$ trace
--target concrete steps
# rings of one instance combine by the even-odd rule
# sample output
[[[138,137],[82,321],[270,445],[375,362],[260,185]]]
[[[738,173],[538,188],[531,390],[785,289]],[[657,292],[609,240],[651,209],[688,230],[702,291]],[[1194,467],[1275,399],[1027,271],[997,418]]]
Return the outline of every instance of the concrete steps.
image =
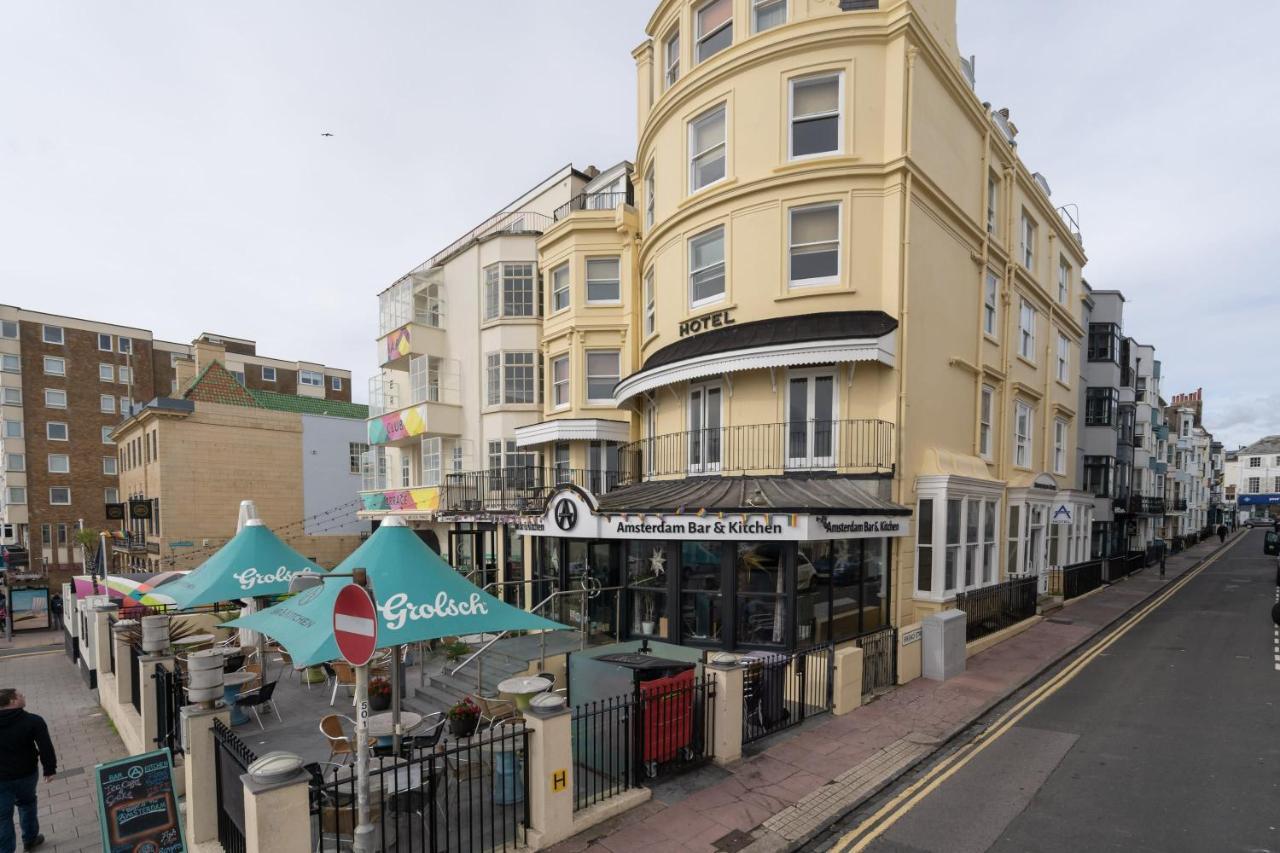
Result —
[[[406,690],[418,701],[432,710],[444,710],[468,696],[478,693],[490,697],[498,695],[497,684],[507,678],[529,672],[540,659],[544,641],[536,635],[500,639],[483,652],[482,656],[455,675],[450,672],[462,662],[447,662],[442,658],[431,658],[424,662],[426,669],[425,683],[421,687],[414,680],[412,690]],[[578,650],[581,645],[580,635],[572,632],[557,632],[547,635],[545,648],[548,657]],[[477,664],[482,661],[480,689],[476,688]]]

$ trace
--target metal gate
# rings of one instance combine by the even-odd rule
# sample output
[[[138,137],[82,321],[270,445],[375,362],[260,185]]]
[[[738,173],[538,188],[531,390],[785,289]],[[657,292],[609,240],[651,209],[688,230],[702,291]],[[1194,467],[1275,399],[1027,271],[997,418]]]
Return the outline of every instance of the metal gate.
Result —
[[[162,664],[155,664],[152,678],[154,682],[157,730],[153,735],[155,743],[161,747],[168,747],[175,756],[184,752],[180,736],[180,709],[184,706],[183,691],[184,676],[181,670],[170,671]]]
[[[827,644],[792,653],[760,654],[748,658],[744,675],[743,744],[749,743],[803,722],[807,717],[830,710],[832,705],[834,646]]]
[[[864,635],[855,639],[855,644],[864,651],[862,695],[867,695],[879,690],[891,688],[896,684],[897,644],[897,630],[891,626]]]
[[[217,812],[218,839],[225,853],[245,853],[243,784],[240,778],[257,756],[234,732],[219,720],[214,720],[213,731],[215,744]]]

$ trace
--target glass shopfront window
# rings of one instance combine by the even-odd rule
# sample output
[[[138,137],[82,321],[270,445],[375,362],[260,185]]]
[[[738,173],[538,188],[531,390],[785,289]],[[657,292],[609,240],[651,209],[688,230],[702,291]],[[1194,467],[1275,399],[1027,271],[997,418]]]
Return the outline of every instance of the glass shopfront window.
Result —
[[[843,641],[874,631],[888,625],[888,547],[885,539],[868,539],[809,542],[799,542],[796,561],[796,597],[797,645]]]
[[[681,564],[680,573],[682,640],[703,643],[723,642],[722,586],[723,582],[722,559],[724,544],[719,542],[691,542],[680,542]]]
[[[737,595],[736,631],[738,644],[755,645],[782,645],[788,642],[787,622],[786,581],[784,566],[784,545],[778,542],[741,542],[737,544],[736,565]]]
[[[669,638],[669,619],[667,615],[667,549],[665,543],[654,541],[634,541],[629,543],[626,571],[626,580],[629,590],[630,632],[633,637],[646,637]]]

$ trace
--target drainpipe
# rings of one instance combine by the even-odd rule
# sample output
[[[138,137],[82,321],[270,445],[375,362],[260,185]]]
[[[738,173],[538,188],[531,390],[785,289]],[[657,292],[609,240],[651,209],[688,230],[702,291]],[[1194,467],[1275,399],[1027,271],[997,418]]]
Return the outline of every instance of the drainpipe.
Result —
[[[911,128],[910,117],[914,68],[919,49],[908,45],[906,51],[902,129],[904,158],[908,165],[905,171],[904,194],[902,200],[903,209],[900,228],[899,273],[899,329],[898,362],[899,384],[895,456],[896,488],[893,499],[901,505],[904,501],[905,485],[903,481],[906,469],[903,463],[907,432],[906,427],[907,401],[906,395],[907,365],[905,354],[908,350],[909,328],[908,320],[910,224],[911,199],[913,188],[913,176],[909,165],[911,150]],[[901,627],[901,602],[903,586],[907,581],[900,569],[897,574],[898,592],[893,598],[894,611],[891,617],[891,624]],[[899,541],[897,547],[899,559],[894,562],[900,568],[904,562],[902,555],[903,547]],[[910,588],[915,589],[912,581]]]

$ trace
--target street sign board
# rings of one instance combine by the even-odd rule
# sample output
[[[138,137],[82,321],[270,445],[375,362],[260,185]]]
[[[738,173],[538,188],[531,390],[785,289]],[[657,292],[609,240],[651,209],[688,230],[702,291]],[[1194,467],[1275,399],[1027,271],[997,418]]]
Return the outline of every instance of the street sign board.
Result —
[[[1074,521],[1074,515],[1073,508],[1070,504],[1064,503],[1054,505],[1050,519],[1052,524],[1063,525],[1071,525]]]
[[[334,636],[340,653],[346,661],[355,666],[362,666],[370,660],[376,647],[377,635],[376,611],[373,600],[367,590],[355,584],[349,584],[341,589],[334,602],[333,621]]]

